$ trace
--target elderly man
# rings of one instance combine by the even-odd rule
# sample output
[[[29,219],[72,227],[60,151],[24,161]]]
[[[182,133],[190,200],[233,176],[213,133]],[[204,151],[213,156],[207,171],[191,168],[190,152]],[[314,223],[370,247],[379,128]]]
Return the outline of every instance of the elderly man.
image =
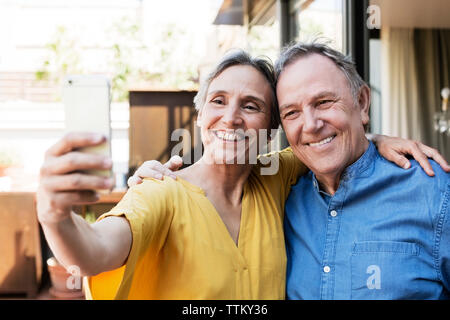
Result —
[[[450,299],[450,178],[436,163],[431,161],[436,176],[429,178],[415,161],[411,161],[411,169],[404,170],[380,157],[374,145],[365,138],[365,127],[369,121],[370,90],[358,75],[352,62],[340,53],[322,44],[296,44],[283,52],[276,65],[278,79],[277,92],[282,122],[288,140],[296,156],[311,169],[292,189],[285,208],[285,233],[288,257],[287,280],[287,298],[293,299]]]

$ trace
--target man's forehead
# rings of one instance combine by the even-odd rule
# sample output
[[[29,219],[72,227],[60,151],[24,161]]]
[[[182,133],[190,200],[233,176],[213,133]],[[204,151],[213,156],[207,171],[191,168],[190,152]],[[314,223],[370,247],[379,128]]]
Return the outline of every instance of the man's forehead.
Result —
[[[300,79],[307,78],[315,78],[323,80],[326,80],[330,78],[330,76],[343,76],[342,72],[331,59],[327,57],[317,53],[313,53],[306,56],[298,58],[294,61],[288,64],[282,72],[280,76],[281,81],[284,75],[295,75],[295,77]]]
[[[331,59],[319,54],[311,54],[305,57],[301,57],[287,66],[281,74],[277,86],[277,92],[280,96],[293,95],[306,95],[310,97],[317,95],[323,92],[334,92],[343,89],[344,86],[347,87],[347,79],[343,73],[334,63]]]

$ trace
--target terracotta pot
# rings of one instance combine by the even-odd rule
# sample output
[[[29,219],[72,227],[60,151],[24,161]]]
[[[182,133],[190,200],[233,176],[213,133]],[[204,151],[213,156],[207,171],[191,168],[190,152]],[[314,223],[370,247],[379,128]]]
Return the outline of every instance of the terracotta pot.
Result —
[[[80,299],[84,297],[84,294],[82,288],[76,289],[70,289],[67,284],[69,279],[72,275],[53,257],[47,260],[47,265],[52,285],[50,289],[50,294],[56,298],[67,299]]]
[[[0,177],[3,176],[5,176],[6,175],[6,171],[9,167],[0,166]]]

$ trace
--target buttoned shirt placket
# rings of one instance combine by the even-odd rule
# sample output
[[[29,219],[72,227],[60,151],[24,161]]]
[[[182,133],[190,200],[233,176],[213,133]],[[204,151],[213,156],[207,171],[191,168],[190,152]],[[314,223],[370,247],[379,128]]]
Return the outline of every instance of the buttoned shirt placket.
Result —
[[[322,197],[321,192],[324,196],[325,200],[328,204],[326,212],[324,212],[327,216],[326,236],[322,260],[322,265],[320,295],[320,299],[325,300],[330,300],[334,299],[335,273],[336,248],[339,240],[340,224],[342,209],[347,189],[346,184],[347,177],[343,177],[340,185],[336,193],[332,196],[329,195],[320,190],[316,179],[313,176],[313,183],[318,197]]]

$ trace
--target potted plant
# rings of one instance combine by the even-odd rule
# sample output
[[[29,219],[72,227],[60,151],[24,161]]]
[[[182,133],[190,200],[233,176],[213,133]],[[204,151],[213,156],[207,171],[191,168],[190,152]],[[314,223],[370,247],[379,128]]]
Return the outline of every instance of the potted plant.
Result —
[[[82,285],[82,278],[79,273],[79,269],[75,266],[67,269],[57,261],[56,257],[52,257],[47,260],[47,266],[50,277],[51,283],[50,294],[56,298],[65,299],[80,299],[84,298],[84,291]],[[92,223],[96,221],[96,217],[94,212],[86,212],[84,216],[85,220],[89,223]]]
[[[7,169],[17,164],[18,160],[18,157],[12,151],[0,150],[0,177],[5,175]]]

